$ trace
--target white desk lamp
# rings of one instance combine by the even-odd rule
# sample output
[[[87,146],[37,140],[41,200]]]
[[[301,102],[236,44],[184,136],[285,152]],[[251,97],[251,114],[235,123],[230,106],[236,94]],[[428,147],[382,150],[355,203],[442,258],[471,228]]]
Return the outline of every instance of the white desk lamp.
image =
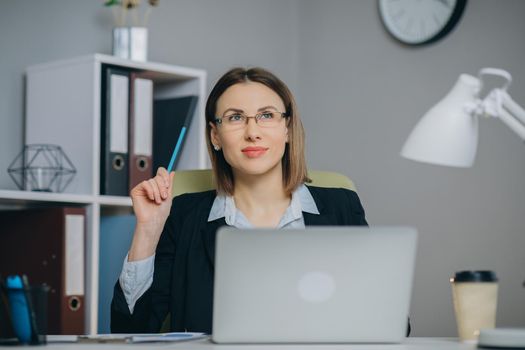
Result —
[[[525,141],[525,110],[512,99],[507,91],[512,79],[510,74],[504,70],[492,68],[485,68],[480,70],[478,77],[462,74],[450,92],[439,102],[427,112],[415,127],[405,143],[401,152],[403,157],[413,160],[441,165],[460,167],[472,167],[476,153],[478,140],[478,117],[494,117],[499,119],[517,134]],[[502,77],[507,81],[502,87],[493,89],[484,99],[480,99],[479,94],[482,88],[482,79],[483,75],[493,75]]]
[[[492,68],[485,68],[479,71],[478,77],[462,74],[450,92],[439,102],[427,112],[414,128],[402,148],[401,155],[406,158],[413,160],[447,166],[464,167],[472,166],[476,154],[478,139],[478,117],[494,117],[499,119],[517,134],[525,141],[525,110],[514,101],[507,92],[512,80],[511,75],[504,70]],[[498,328],[500,329],[481,330],[478,341],[478,345],[488,347],[525,348],[525,329]],[[479,94],[482,88],[482,79],[483,75],[493,75],[503,77],[507,82],[500,88],[496,88],[489,92],[484,99],[480,99]]]

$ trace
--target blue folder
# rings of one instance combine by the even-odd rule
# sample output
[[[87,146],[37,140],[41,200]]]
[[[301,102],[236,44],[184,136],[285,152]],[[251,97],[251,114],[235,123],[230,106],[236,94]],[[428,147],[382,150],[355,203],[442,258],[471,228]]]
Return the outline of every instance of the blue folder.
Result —
[[[124,259],[130,247],[135,226],[136,220],[134,215],[117,215],[113,216],[102,216],[100,220],[100,237],[99,260],[99,288],[98,333],[110,333],[110,309],[114,286],[120,274]]]

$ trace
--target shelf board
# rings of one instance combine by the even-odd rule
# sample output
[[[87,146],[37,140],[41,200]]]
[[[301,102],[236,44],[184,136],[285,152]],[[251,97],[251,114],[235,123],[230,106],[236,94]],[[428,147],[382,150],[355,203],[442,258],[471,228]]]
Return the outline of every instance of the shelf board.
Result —
[[[0,190],[0,204],[29,204],[33,202],[38,203],[43,203],[47,202],[56,203],[91,204],[96,202],[102,205],[111,206],[116,206],[131,207],[132,205],[131,198],[127,196],[108,196],[104,195],[98,196],[78,194],[59,193],[41,192],[10,190]]]
[[[97,202],[101,205],[112,206],[116,206],[131,207],[132,205],[131,197],[125,196],[114,196],[102,195],[97,197]]]
[[[43,192],[8,190],[0,190],[0,204],[21,204],[21,205],[49,203],[62,203],[85,204],[90,204],[94,202],[94,197],[90,195],[61,193]]]
[[[109,55],[97,53],[74,58],[39,64],[26,68],[28,73],[36,71],[50,69],[87,62],[95,62],[103,64],[110,64],[118,66],[141,70],[145,72],[152,78],[159,81],[185,80],[199,78],[205,79],[206,75],[206,71],[201,69],[179,66],[163,63],[152,62],[150,61],[143,62],[124,59]]]

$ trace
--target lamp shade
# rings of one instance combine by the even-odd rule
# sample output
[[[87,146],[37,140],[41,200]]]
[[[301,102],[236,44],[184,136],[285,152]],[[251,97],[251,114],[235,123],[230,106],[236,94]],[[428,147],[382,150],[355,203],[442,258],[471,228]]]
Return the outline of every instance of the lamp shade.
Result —
[[[406,158],[417,161],[449,166],[462,167],[472,167],[476,154],[478,139],[478,118],[471,112],[478,100],[478,93],[481,87],[481,83],[479,79],[470,75],[462,74],[450,92],[439,102],[427,112],[414,128],[402,148],[401,155]]]

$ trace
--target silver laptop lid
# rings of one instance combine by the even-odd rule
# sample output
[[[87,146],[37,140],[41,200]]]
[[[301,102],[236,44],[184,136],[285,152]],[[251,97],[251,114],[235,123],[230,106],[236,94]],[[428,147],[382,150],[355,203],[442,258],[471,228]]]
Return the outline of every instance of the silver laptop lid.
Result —
[[[227,227],[221,228],[218,233],[216,250],[212,340],[216,342],[233,343],[317,342],[323,343],[344,342],[401,342],[406,333],[416,249],[417,230],[406,227],[328,227],[324,226],[297,230],[281,230],[261,229],[243,230]]]

